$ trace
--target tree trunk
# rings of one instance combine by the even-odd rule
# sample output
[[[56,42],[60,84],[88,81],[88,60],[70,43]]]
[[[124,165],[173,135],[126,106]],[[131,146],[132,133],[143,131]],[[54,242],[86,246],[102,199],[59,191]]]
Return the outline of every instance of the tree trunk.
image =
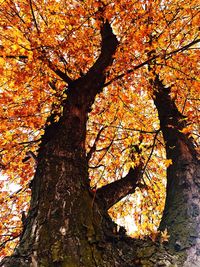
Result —
[[[87,169],[86,155],[84,147],[85,127],[75,114],[77,110],[73,112],[73,108],[67,103],[65,111],[66,115],[60,122],[52,139],[40,150],[38,166],[36,174],[32,184],[32,198],[30,210],[27,220],[27,225],[24,231],[17,253],[28,257],[27,253],[31,255],[31,261],[39,266],[95,266],[100,254],[95,248],[94,243],[101,239],[102,231],[100,227],[102,218],[101,212],[93,202],[93,198],[89,191],[89,183]]]
[[[85,145],[87,115],[94,101],[96,94],[102,90],[105,79],[105,69],[112,63],[113,58],[118,42],[107,20],[102,26],[101,31],[102,42],[101,43],[101,52],[97,60],[85,76],[73,81],[65,74],[44,57],[51,69],[61,78],[68,83],[67,95],[67,99],[63,105],[63,115],[58,123],[53,123],[46,127],[39,152],[38,157],[38,164],[36,173],[32,183],[32,196],[30,208],[27,218],[24,223],[24,227],[19,246],[15,251],[14,255],[3,262],[3,266],[39,266],[88,266],[114,266],[112,256],[109,261],[107,254],[102,254],[102,248],[105,237],[104,234],[105,229],[110,230],[106,227],[107,221],[104,210],[96,204],[94,197],[90,191]],[[111,223],[111,228],[115,225]]]
[[[167,191],[166,202],[163,217],[160,226],[161,230],[167,229],[170,235],[169,244],[170,249],[179,253],[183,258],[185,263],[181,266],[200,266],[200,185],[200,164],[191,138],[181,132],[187,126],[187,120],[178,110],[174,102],[170,96],[170,88],[165,88],[157,75],[155,82],[155,97],[154,101],[158,111],[160,121],[160,125],[162,130],[166,149],[167,158],[172,160],[172,165],[167,170]]]

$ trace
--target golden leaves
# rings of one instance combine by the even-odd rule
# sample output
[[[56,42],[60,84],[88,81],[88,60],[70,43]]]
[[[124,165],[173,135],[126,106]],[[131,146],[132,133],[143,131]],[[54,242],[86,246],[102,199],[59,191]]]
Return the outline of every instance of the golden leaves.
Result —
[[[150,237],[153,242],[157,242],[157,241],[161,243],[161,244],[163,243],[167,243],[169,241],[170,235],[169,235],[167,230],[166,227],[164,231],[152,231],[149,237]]]
[[[194,139],[198,147],[200,118],[199,111],[199,67],[200,57],[198,44],[181,51],[184,46],[199,38],[199,21],[198,0],[190,0],[190,5],[185,1],[146,1],[146,5],[141,1],[117,0],[119,1],[104,1],[103,17],[110,21],[120,43],[113,64],[106,71],[107,78],[106,82],[114,81],[97,97],[88,121],[87,150],[91,148],[99,131],[103,128],[90,161],[90,171],[91,185],[95,188],[122,177],[130,168],[136,166],[140,160],[147,164],[142,182],[144,188],[137,188],[136,193],[114,206],[110,212],[116,220],[119,214],[124,218],[130,213],[134,230],[131,234],[137,237],[142,237],[148,234],[155,235],[155,228],[159,225],[165,198],[166,168],[173,164],[170,159],[166,159],[162,135],[159,132],[153,149],[155,132],[159,129],[159,119],[152,100],[152,87],[148,80],[155,77],[149,70],[147,64],[135,71],[128,71],[149,59],[149,55],[153,50],[157,58],[150,62],[166,86],[172,86],[171,96],[182,113],[188,117],[188,126],[180,131],[184,134],[190,135]],[[34,174],[33,162],[21,163],[27,151],[36,151],[38,146],[37,140],[40,139],[47,116],[50,114],[52,103],[59,107],[67,86],[49,67],[45,62],[44,58],[48,58],[53,65],[74,79],[84,75],[97,59],[100,52],[100,31],[99,8],[103,6],[96,0],[74,1],[35,0],[32,7],[24,0],[1,2],[0,19],[0,143],[1,166],[6,166],[4,171],[8,180],[1,180],[0,186],[2,190],[5,184],[15,182],[27,190],[18,197],[13,198],[9,199],[10,191],[2,191],[0,196],[2,200],[10,199],[1,206],[2,220],[8,225],[19,227],[21,205],[26,202],[29,195],[27,187],[28,182]],[[13,199],[16,204],[15,214],[18,220],[12,220],[11,209]],[[167,241],[168,235],[165,231],[161,234],[163,241]],[[136,144],[141,151],[140,155],[132,149]],[[5,233],[5,229],[0,222],[0,234]],[[49,85],[52,81],[56,81],[54,90]],[[122,74],[127,74],[121,79],[114,79]],[[15,232],[8,232],[15,237]],[[173,52],[179,50],[178,54]],[[143,136],[141,141],[141,132]]]
[[[164,162],[164,165],[167,169],[171,164],[172,166],[172,160],[170,159],[166,159]]]

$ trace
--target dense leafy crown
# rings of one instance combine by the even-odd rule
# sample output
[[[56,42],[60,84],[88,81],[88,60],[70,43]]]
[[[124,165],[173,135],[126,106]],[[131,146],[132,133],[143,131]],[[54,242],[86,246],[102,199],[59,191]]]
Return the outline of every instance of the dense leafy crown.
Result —
[[[198,71],[200,59],[199,48],[199,0],[124,0],[110,1],[86,0],[82,1],[68,0],[53,1],[49,0],[1,0],[0,10],[0,156],[1,175],[0,182],[1,217],[0,221],[1,255],[7,254],[14,243],[7,243],[7,239],[15,239],[19,234],[21,227],[21,212],[26,209],[30,193],[29,184],[34,172],[35,164],[33,160],[23,161],[28,151],[36,153],[44,130],[47,117],[52,113],[56,113],[55,120],[59,120],[59,116],[62,112],[62,102],[67,96],[67,82],[62,79],[59,71],[66,73],[72,80],[85,74],[95,61],[100,53],[102,16],[110,22],[119,42],[113,65],[106,70],[107,78],[103,92],[98,95],[89,117],[86,147],[88,152],[96,144],[89,163],[91,185],[93,189],[125,175],[131,166],[136,166],[142,160],[144,164],[144,175],[141,181],[141,185],[133,196],[129,196],[110,210],[110,214],[123,223],[123,219],[128,213],[134,228],[134,236],[141,236],[154,232],[160,218],[165,198],[165,169],[171,162],[165,158],[165,152],[156,109],[153,103],[153,90],[151,80],[154,74],[158,72],[164,84],[172,88],[171,96],[187,121],[187,127],[183,129],[184,133],[192,136],[197,145],[199,137],[199,80]]]

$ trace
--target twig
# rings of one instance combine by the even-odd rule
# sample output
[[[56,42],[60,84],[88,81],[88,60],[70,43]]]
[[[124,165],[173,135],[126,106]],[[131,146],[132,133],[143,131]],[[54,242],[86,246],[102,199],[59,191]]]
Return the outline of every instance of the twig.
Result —
[[[32,4],[32,0],[29,0],[31,11],[34,22],[36,28],[38,33],[40,33],[37,23],[34,13]]]
[[[102,131],[108,127],[106,126],[105,126],[101,128],[98,133],[96,137],[92,147],[91,146],[90,150],[87,155],[87,161],[89,161],[93,154],[96,150],[96,145],[100,138]]]
[[[145,164],[143,170],[142,168],[142,173],[145,173],[145,171],[150,160],[154,150],[157,138],[158,133],[159,135],[160,130],[161,129],[157,130],[157,131],[154,137],[152,148],[149,156]]]
[[[4,248],[6,244],[7,243],[12,241],[20,237],[21,233],[15,236],[9,236],[11,237],[0,244],[0,249]]]

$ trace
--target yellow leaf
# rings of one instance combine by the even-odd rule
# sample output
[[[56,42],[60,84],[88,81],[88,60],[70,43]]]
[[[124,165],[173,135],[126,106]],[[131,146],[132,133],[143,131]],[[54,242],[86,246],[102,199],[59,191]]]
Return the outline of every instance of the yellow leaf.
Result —
[[[165,167],[168,168],[171,164],[172,166],[172,159],[166,159],[164,163]]]
[[[166,242],[168,242],[170,235],[169,236],[166,228],[163,232],[161,230],[161,243]]]
[[[179,130],[181,133],[186,134],[191,133],[192,127],[193,126],[189,126],[187,127],[186,127],[181,130]]]
[[[13,45],[12,46],[13,50],[15,50],[15,52],[18,48],[19,47],[15,44]]]

